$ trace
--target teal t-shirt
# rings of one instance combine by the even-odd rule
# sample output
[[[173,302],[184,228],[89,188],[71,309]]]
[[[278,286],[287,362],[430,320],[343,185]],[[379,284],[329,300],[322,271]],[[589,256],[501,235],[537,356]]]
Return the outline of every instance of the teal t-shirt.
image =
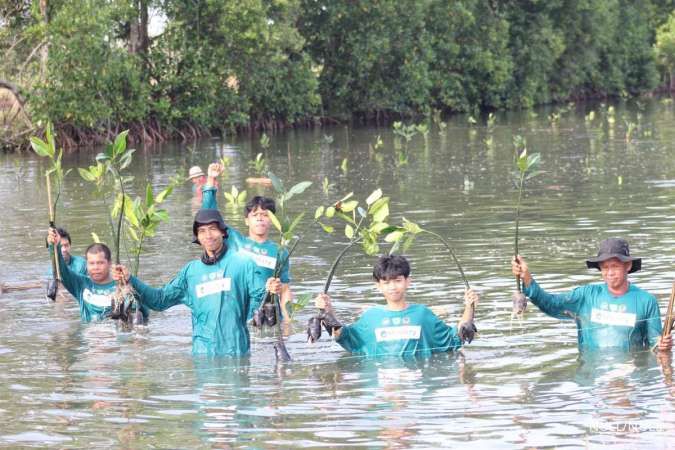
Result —
[[[85,322],[101,320],[109,316],[111,311],[111,296],[115,293],[116,285],[114,281],[103,284],[96,284],[89,276],[74,271],[66,264],[60,251],[60,244],[57,250],[59,258],[60,271],[63,285],[78,303],[81,320]],[[53,246],[50,244],[50,252],[53,252]],[[86,272],[86,263],[85,265],[85,274]]]
[[[239,356],[249,353],[250,341],[247,320],[258,307],[265,294],[265,284],[256,272],[257,268],[253,263],[228,250],[215,264],[208,265],[199,260],[194,260],[186,264],[172,281],[161,288],[152,288],[134,277],[130,278],[132,285],[141,296],[143,304],[153,310],[161,311],[179,304],[185,304],[192,312],[192,354]]]
[[[241,256],[250,259],[261,269],[259,272],[265,281],[273,276],[278,257],[283,265],[279,277],[282,283],[288,283],[291,281],[290,276],[290,262],[288,259],[288,253],[286,249],[279,250],[279,246],[274,242],[270,240],[260,243],[242,234],[237,230],[228,225],[228,234],[227,243],[229,248],[235,250]],[[218,209],[216,197],[217,189],[212,186],[204,186],[202,189],[203,194],[202,201],[202,209]]]
[[[576,321],[578,332],[578,344],[580,350],[591,350],[603,348],[620,348],[625,350],[650,348],[656,344],[662,330],[659,307],[655,297],[631,283],[628,292],[620,297],[616,297],[609,293],[606,283],[584,285],[562,294],[549,294],[534,281],[523,291],[540,310],[549,315],[561,319],[572,319]]]
[[[434,352],[444,352],[460,348],[462,344],[458,336],[456,327],[447,325],[426,306],[417,304],[411,304],[403,311],[392,311],[382,306],[374,307],[368,310],[352,325],[343,326],[340,337],[335,341],[349,352],[371,356],[393,356],[428,355]]]
[[[83,275],[87,275],[87,266],[86,259],[79,256],[71,255],[70,259],[67,265],[72,272],[77,273]],[[50,264],[47,273],[47,278],[53,278],[52,268]]]

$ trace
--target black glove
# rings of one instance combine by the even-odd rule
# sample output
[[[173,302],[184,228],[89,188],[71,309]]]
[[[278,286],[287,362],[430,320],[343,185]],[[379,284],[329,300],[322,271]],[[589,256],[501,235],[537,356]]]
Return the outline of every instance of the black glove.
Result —
[[[459,324],[458,335],[462,343],[471,343],[474,338],[476,333],[477,333],[477,329],[473,321],[469,321],[467,322],[463,322]]]
[[[341,322],[337,319],[333,313],[326,310],[321,316],[321,320],[324,327],[330,336],[332,336],[333,332],[343,326]]]
[[[319,340],[321,336],[321,328],[322,324],[321,320],[321,316],[314,316],[309,319],[308,323],[307,334],[308,338],[308,342],[313,343]]]

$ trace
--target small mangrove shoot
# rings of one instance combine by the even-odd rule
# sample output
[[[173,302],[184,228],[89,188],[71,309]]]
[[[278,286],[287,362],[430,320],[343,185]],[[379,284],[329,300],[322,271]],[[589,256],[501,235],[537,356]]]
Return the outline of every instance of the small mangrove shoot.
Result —
[[[517,170],[515,173],[515,180],[518,191],[518,195],[516,207],[515,222],[514,257],[519,258],[519,235],[520,213],[525,181],[533,178],[541,173],[538,169],[540,158],[539,152],[528,156],[527,150],[526,139],[520,136],[514,136],[514,143],[516,150],[515,165]],[[522,319],[525,310],[527,306],[527,299],[523,292],[520,277],[516,275],[516,292],[514,292],[512,300],[513,301],[512,318],[517,317]]]

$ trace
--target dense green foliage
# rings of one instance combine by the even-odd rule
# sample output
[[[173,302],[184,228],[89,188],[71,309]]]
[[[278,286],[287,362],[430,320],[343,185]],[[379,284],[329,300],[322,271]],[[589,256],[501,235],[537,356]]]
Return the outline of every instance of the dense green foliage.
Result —
[[[47,0],[0,0],[0,52],[3,56],[0,79],[18,86],[27,101],[27,111],[38,129],[50,120],[74,143],[108,139],[125,126],[136,139],[156,140],[180,134],[187,138],[213,132],[225,132],[239,127],[270,128],[316,120],[320,117],[379,117],[383,114],[418,114],[435,109],[452,112],[527,107],[543,103],[598,96],[639,95],[669,81],[672,68],[673,0],[647,0],[638,3],[627,0],[364,0],[357,2],[324,0]],[[148,34],[151,16],[162,17],[156,35]]]

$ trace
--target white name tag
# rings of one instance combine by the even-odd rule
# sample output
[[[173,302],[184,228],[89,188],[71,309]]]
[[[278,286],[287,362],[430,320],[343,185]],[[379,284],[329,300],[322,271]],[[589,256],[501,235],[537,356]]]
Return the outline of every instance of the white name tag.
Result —
[[[245,255],[251,258],[255,262],[257,266],[266,268],[274,270],[276,266],[276,258],[256,253],[247,249],[242,249],[241,252],[245,253]]]
[[[196,286],[196,294],[198,298],[217,293],[226,291],[230,291],[231,287],[231,278],[222,278],[207,282],[201,283]]]
[[[111,306],[111,294],[97,294],[90,291],[89,289],[85,288],[83,292],[83,300],[88,303],[98,307],[105,308]]]
[[[620,326],[634,327],[636,322],[636,314],[632,313],[616,312],[593,308],[591,312],[591,321],[595,323]]]
[[[400,340],[419,339],[421,332],[421,326],[417,325],[408,325],[406,326],[400,326],[376,328],[375,331],[376,341],[378,342]]]

